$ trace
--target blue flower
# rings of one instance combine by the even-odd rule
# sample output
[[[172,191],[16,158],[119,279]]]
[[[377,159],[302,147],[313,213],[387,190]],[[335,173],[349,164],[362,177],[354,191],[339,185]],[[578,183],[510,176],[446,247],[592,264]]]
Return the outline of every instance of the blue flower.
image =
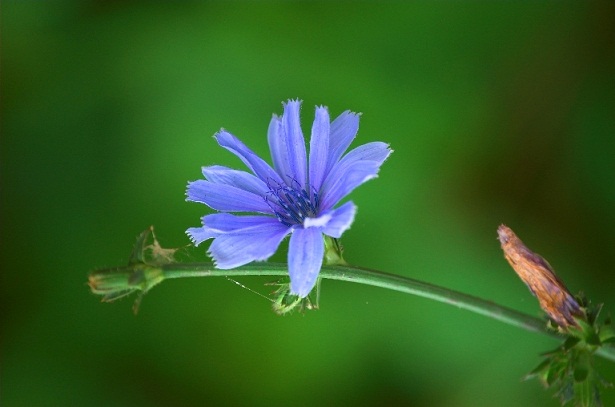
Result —
[[[323,261],[324,249],[323,234],[338,239],[352,224],[357,207],[349,201],[336,208],[336,204],[362,183],[377,176],[379,168],[392,151],[387,144],[380,142],[364,144],[343,155],[358,132],[359,115],[347,110],[330,123],[327,107],[317,107],[313,124],[308,158],[304,139],[300,125],[300,100],[290,100],[283,105],[285,111],[281,117],[274,115],[268,128],[268,141],[273,163],[272,167],[229,132],[222,130],[214,136],[219,145],[239,157],[252,173],[219,166],[202,167],[202,173],[206,179],[189,182],[187,189],[187,200],[205,204],[218,212],[202,217],[202,227],[189,228],[186,232],[195,245],[209,239],[214,239],[208,251],[218,269],[230,269],[255,261],[264,261],[274,254],[282,240],[290,234],[288,261],[291,293],[303,298],[307,296],[315,285]],[[229,212],[247,213],[239,217]]]

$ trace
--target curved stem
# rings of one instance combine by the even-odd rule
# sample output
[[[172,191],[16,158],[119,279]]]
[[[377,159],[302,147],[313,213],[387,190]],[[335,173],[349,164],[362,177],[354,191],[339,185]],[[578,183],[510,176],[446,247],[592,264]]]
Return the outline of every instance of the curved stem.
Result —
[[[98,270],[91,273],[89,277],[89,284],[93,292],[104,296],[103,301],[109,302],[137,291],[142,291],[133,308],[135,313],[143,295],[156,285],[166,279],[198,277],[288,276],[287,265],[282,263],[255,263],[228,270],[217,269],[210,263],[171,263],[154,266],[143,262],[138,259],[127,266]],[[547,328],[546,321],[497,304],[493,302],[439,286],[400,276],[352,266],[323,266],[320,273],[320,278],[358,283],[397,291],[452,305],[530,331],[536,332],[558,339],[564,339],[561,335]],[[596,350],[596,354],[615,362],[615,346],[602,346]]]
[[[321,277],[327,279],[352,282],[393,290],[456,306],[529,331],[536,332],[562,340],[562,336],[553,331],[548,329],[545,321],[483,299],[435,285],[404,277],[362,268],[347,266],[323,266],[320,273]],[[256,263],[229,270],[215,269],[213,265],[208,263],[181,264],[175,263],[166,265],[160,267],[165,279],[192,277],[216,276],[225,277],[256,276],[287,276],[287,265],[282,263]],[[597,350],[596,354],[615,362],[615,348],[603,346]]]

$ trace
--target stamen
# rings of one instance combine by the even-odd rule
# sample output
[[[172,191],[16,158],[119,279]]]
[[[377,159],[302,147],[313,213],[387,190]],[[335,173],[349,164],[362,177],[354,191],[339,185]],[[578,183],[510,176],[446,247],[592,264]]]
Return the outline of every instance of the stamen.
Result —
[[[300,188],[300,184],[296,180],[292,179],[291,186],[278,183],[272,180],[268,180],[267,185],[269,190],[264,199],[273,212],[284,225],[291,227],[298,224],[302,224],[306,217],[316,217],[318,212],[318,196],[313,187],[308,186],[312,192],[313,197],[311,199],[307,189]]]

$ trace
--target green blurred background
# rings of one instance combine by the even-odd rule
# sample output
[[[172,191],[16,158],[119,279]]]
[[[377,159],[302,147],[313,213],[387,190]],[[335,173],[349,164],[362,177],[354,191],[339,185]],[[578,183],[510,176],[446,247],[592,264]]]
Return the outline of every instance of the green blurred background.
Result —
[[[343,238],[348,262],[420,279],[489,299],[536,316],[542,315],[537,303],[504,260],[495,233],[500,222],[510,225],[531,248],[545,256],[574,293],[580,290],[615,313],[615,42],[615,3],[381,3],[281,2],[152,4],[148,2],[96,1],[2,2],[1,281],[2,352],[0,394],[2,406],[382,405],[441,406],[558,406],[558,402],[537,383],[520,380],[556,342],[456,308],[389,291],[341,282],[323,282],[320,311],[281,317],[272,314],[268,301],[224,279],[195,279],[167,281],[147,295],[136,318],[131,312],[131,299],[102,305],[85,284],[90,269],[125,264],[136,235],[153,223],[163,246],[186,246],[185,228],[199,225],[205,206],[183,201],[187,181],[197,179],[202,165],[222,164],[240,168],[242,163],[215,143],[211,136],[223,126],[261,154],[267,155],[266,130],[272,113],[282,113],[282,100],[301,97],[303,128],[309,133],[315,104],[325,104],[333,117],[347,109],[363,113],[357,143],[386,140],[395,151],[376,179],[356,190],[351,198],[360,207],[353,227]],[[608,380],[615,381],[615,363],[598,360],[598,368]],[[239,281],[262,293],[267,279],[246,278]],[[604,392],[605,405],[615,405],[615,390]],[[286,259],[282,250],[273,260]]]

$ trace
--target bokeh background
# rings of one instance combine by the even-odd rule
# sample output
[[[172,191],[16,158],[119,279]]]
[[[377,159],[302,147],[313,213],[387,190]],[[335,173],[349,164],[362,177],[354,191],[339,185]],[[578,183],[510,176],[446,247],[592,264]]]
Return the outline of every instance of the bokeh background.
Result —
[[[178,247],[188,243],[184,230],[198,224],[207,207],[183,201],[186,182],[200,178],[200,166],[218,164],[241,167],[239,160],[217,146],[211,135],[224,126],[259,153],[267,156],[266,131],[272,113],[282,113],[282,100],[303,98],[302,122],[308,134],[315,105],[325,104],[333,117],[347,109],[363,113],[357,144],[377,140],[389,142],[395,151],[379,175],[350,196],[359,207],[358,218],[343,238],[348,262],[427,281],[469,293],[541,317],[539,306],[504,260],[495,233],[500,222],[510,225],[530,247],[547,258],[574,293],[580,290],[615,313],[615,8],[613,3],[522,2],[518,3],[185,2],[180,4],[110,1],[2,2],[1,240],[2,262],[0,307],[2,322],[0,392],[2,406],[385,405],[434,406],[558,406],[557,400],[536,382],[522,382],[522,377],[540,361],[539,354],[556,346],[558,342],[453,307],[380,289],[338,282],[323,282],[320,311],[281,317],[272,313],[268,301],[224,279],[188,279],[165,282],[147,295],[137,318],[131,313],[131,299],[102,305],[85,284],[90,269],[126,264],[135,237],[152,223],[163,246]],[[265,278],[244,278],[239,282],[266,295]],[[615,382],[615,363],[599,360],[597,364],[604,377]],[[605,405],[615,405],[615,391],[604,392]],[[206,246],[191,253],[202,261]],[[283,250],[273,260],[284,261]]]

